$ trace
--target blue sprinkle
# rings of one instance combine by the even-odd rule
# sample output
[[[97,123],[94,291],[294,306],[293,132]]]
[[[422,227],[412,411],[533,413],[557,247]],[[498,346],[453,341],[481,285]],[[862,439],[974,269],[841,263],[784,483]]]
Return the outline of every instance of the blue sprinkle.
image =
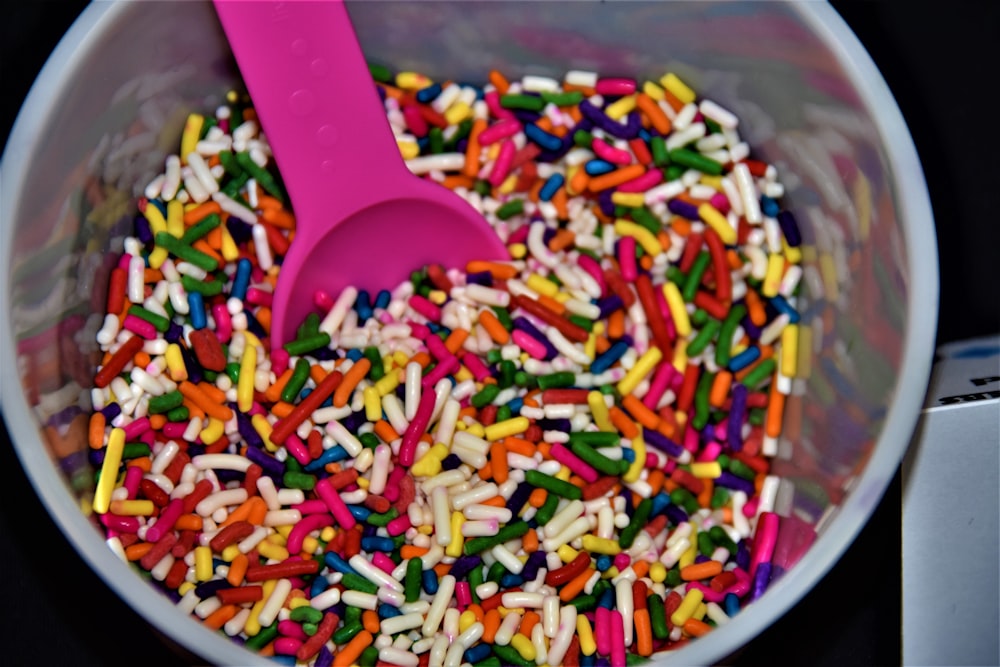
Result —
[[[203,299],[201,293],[192,291],[188,293],[188,301],[190,313],[190,319],[192,327],[197,330],[205,328],[207,323]]]
[[[539,199],[542,201],[550,201],[560,187],[564,184],[565,180],[564,175],[557,173],[549,177],[539,192]]]
[[[671,502],[669,495],[662,491],[652,498],[653,502],[650,514],[652,516],[656,516],[662,513]]]
[[[750,347],[732,357],[728,367],[731,372],[737,372],[753,363],[760,355],[760,350],[756,347]]]
[[[800,315],[796,309],[791,306],[783,296],[779,294],[771,298],[770,301],[771,305],[779,312],[788,315],[790,324],[796,324],[801,320]]]
[[[484,642],[471,647],[465,651],[463,662],[474,664],[486,659],[492,653],[491,645]]]
[[[398,609],[389,604],[380,604],[378,610],[378,615],[381,620],[402,615],[402,612]]]
[[[360,522],[366,521],[372,512],[367,508],[360,505],[347,505],[350,512],[355,519]]]
[[[761,210],[764,215],[774,218],[779,214],[780,208],[777,202],[773,199],[763,194],[760,202],[761,206]]]
[[[739,597],[733,593],[728,593],[724,599],[724,609],[727,615],[731,617],[736,615],[740,610]]]
[[[523,398],[519,397],[516,397],[510,401],[506,405],[511,411],[514,415],[518,415],[520,410],[523,406]]]
[[[324,563],[333,570],[345,574],[358,574],[357,571],[336,553],[332,551],[327,551],[324,555]]]
[[[622,458],[627,461],[631,463],[635,461],[635,450],[628,448],[622,448]]]
[[[442,92],[442,87],[440,83],[434,83],[419,90],[415,96],[417,101],[423,104],[433,101]]]
[[[296,655],[274,655],[270,656],[270,660],[277,664],[294,666],[297,661]]]
[[[604,555],[600,555],[596,560],[596,567],[599,572],[604,572],[610,568],[612,564],[612,560],[610,556]]]
[[[422,585],[423,589],[427,594],[432,595],[436,594],[439,584],[436,572],[432,569],[427,569],[422,572]]]
[[[596,374],[602,373],[611,367],[617,361],[621,358],[628,349],[628,345],[622,341],[618,341],[613,344],[593,361],[590,368],[591,373]]]
[[[543,130],[533,123],[530,123],[524,126],[524,132],[527,139],[537,144],[546,150],[553,151],[557,151],[562,145],[562,139]]]
[[[247,259],[243,258],[237,264],[236,271],[231,292],[231,296],[241,300],[245,299],[246,293],[250,283],[252,270],[252,263]]]
[[[390,302],[391,298],[391,293],[387,290],[384,289],[379,291],[377,295],[375,300],[374,307],[377,308],[383,309],[387,308]]]
[[[609,588],[602,594],[597,604],[608,609],[614,609],[616,604],[615,596],[615,592],[613,588]]]
[[[518,574],[506,573],[501,577],[500,584],[501,588],[504,589],[516,587],[524,583],[524,578]]]
[[[313,598],[323,593],[328,587],[328,583],[325,577],[320,576],[314,579],[310,587],[310,598]]]
[[[329,449],[325,450],[320,456],[307,464],[302,468],[307,472],[316,472],[321,470],[329,463],[337,462],[348,458],[348,453],[341,445],[336,445]]]
[[[379,551],[387,553],[394,551],[394,542],[391,538],[385,537],[369,536],[371,537],[363,537],[361,541],[361,548],[368,553]]]
[[[429,137],[419,137],[417,140],[419,151],[420,153],[424,153],[429,150]]]
[[[605,174],[614,171],[615,167],[611,162],[596,158],[589,161],[584,165],[586,173],[591,176],[595,176]]]
[[[354,362],[356,362],[364,356],[362,350],[358,348],[352,348],[346,353],[346,357]]]

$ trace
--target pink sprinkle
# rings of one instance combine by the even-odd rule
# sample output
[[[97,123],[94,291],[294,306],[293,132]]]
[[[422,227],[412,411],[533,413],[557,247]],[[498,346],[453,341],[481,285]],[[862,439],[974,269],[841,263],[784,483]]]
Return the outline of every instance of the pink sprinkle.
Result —
[[[302,551],[304,540],[310,532],[334,525],[333,517],[328,514],[322,514],[314,514],[304,517],[294,525],[288,535],[286,547],[290,553],[296,554]]]
[[[307,446],[297,435],[293,433],[286,440],[284,446],[300,464],[304,465],[308,464],[312,460]]]
[[[693,453],[697,452],[699,448],[699,435],[696,429],[695,429],[688,423],[685,431],[683,444],[686,449]]]
[[[356,520],[347,507],[341,498],[337,490],[331,486],[328,478],[318,482],[315,487],[316,492],[328,507],[331,513],[336,520],[344,529],[349,530],[353,528],[356,524]]]
[[[628,165],[632,163],[632,155],[627,151],[616,147],[606,142],[599,138],[595,137],[592,141],[592,149],[599,158],[611,163],[621,165]]]
[[[500,150],[489,176],[488,181],[495,187],[500,187],[508,175],[511,169],[516,149],[513,142],[507,138],[501,145]]]
[[[542,360],[545,358],[547,351],[544,345],[538,341],[529,334],[519,329],[515,329],[512,334],[512,339],[515,344],[530,355],[534,359]]]
[[[592,483],[596,481],[599,477],[597,471],[574,454],[560,443],[554,443],[550,449],[550,456],[554,459],[565,465],[573,472],[581,477],[584,481]]]
[[[481,382],[491,375],[490,371],[480,358],[473,354],[467,353],[462,355],[461,361],[465,366],[473,375],[477,382]]]
[[[139,441],[143,442],[152,448],[155,443],[155,436],[153,430],[148,430],[139,436]]]
[[[265,274],[263,270],[258,265],[254,264],[252,268],[251,275],[251,282],[256,283],[262,283],[265,278]]]
[[[618,251],[620,270],[623,279],[630,282],[635,280],[638,274],[636,259],[636,242],[634,237],[630,236],[624,236],[620,238]]]
[[[704,602],[722,603],[725,599],[726,593],[725,591],[721,592],[716,591],[710,587],[698,581],[689,581],[687,584],[687,590],[696,589],[702,591]]]
[[[303,641],[293,637],[283,636],[274,640],[273,645],[275,654],[282,655],[295,655],[300,647],[303,645]]]
[[[515,118],[506,118],[499,121],[483,130],[479,135],[479,142],[481,146],[487,146],[515,135],[522,130],[521,123]]]
[[[420,438],[426,431],[432,414],[436,399],[436,392],[423,392],[415,415],[402,437],[402,441],[400,445],[398,459],[401,466],[410,466],[414,463],[416,449]]]
[[[412,526],[408,515],[404,514],[389,522],[386,527],[388,534],[393,537],[403,534]]]
[[[119,260],[117,267],[127,272],[128,271],[132,256],[129,254],[123,254]]]
[[[291,509],[298,510],[302,515],[315,514],[322,514],[328,512],[328,508],[325,502],[319,499],[310,499],[299,503],[291,505]]]
[[[610,661],[611,667],[626,667],[626,652],[624,632],[624,622],[620,611],[616,610],[611,610],[609,617],[610,633]]]
[[[188,426],[189,422],[167,422],[161,430],[164,437],[168,439],[177,439],[182,437]]]
[[[762,563],[770,563],[779,532],[779,516],[772,512],[762,512],[758,518],[755,530],[754,540],[750,556],[749,574],[754,577],[757,567]]]
[[[313,299],[315,306],[325,313],[332,309],[335,303],[331,296],[326,291],[320,290],[315,290]]]
[[[270,307],[273,300],[273,295],[271,292],[254,287],[247,288],[246,301],[252,304],[266,307]]]
[[[421,382],[422,389],[426,389],[432,387],[439,381],[449,375],[458,371],[460,367],[460,363],[456,357],[452,356],[437,364],[434,369],[424,376]]]
[[[184,509],[184,501],[180,498],[173,498],[160,513],[155,522],[147,528],[146,537],[147,542],[156,542],[171,531],[176,521],[181,515]]]
[[[744,505],[742,510],[745,517],[752,518],[756,515],[759,502],[759,497],[755,497],[748,500]]]
[[[723,214],[727,214],[730,208],[728,197],[726,197],[724,193],[716,192],[710,199],[711,205]]]
[[[654,296],[664,321],[667,335],[670,340],[676,340],[677,336],[676,332],[676,328],[664,295],[662,289],[654,289]]]
[[[288,619],[288,620],[279,621],[278,626],[278,630],[279,634],[286,637],[290,637],[303,642],[307,640],[308,636],[305,632],[300,623]]]
[[[400,489],[399,484],[405,473],[404,469],[396,467],[392,470],[388,477],[386,487],[382,495],[392,503],[396,502],[399,497]]]
[[[412,104],[403,105],[402,112],[408,129],[417,137],[423,137],[427,134],[429,129],[426,121],[421,114],[418,107]]]
[[[406,320],[406,324],[411,328],[411,335],[416,338],[423,340],[427,339],[430,334],[430,329],[426,325],[410,320]]]
[[[425,341],[424,341],[428,351],[437,361],[442,361],[454,356],[439,336],[428,336]]]
[[[128,493],[128,499],[135,499],[137,495],[140,484],[143,478],[144,473],[143,469],[136,465],[131,465],[127,467],[123,483],[123,487],[127,489]]]
[[[418,294],[414,294],[409,299],[409,306],[426,318],[431,321],[436,322],[440,320],[442,313],[439,307],[424,297]]]
[[[392,573],[396,566],[395,564],[388,556],[381,552],[376,552],[372,557],[372,564],[388,574]]]
[[[119,533],[136,533],[140,526],[139,517],[121,516],[108,513],[100,515],[99,519],[104,526]]]
[[[512,232],[508,238],[507,242],[508,244],[521,243],[525,242],[527,238],[530,229],[530,225],[522,225]]]
[[[498,92],[494,90],[485,93],[484,98],[491,115],[498,119],[511,119],[516,121],[516,116],[512,111],[501,106],[500,101],[500,96]]]
[[[216,329],[215,334],[220,343],[225,343],[230,339],[233,330],[232,327],[231,317],[225,304],[219,303],[212,306],[211,311],[216,324]]]
[[[150,429],[150,423],[148,417],[142,417],[124,426],[123,429],[125,433],[126,441],[133,440],[133,441],[140,435]]]
[[[656,407],[671,382],[678,373],[671,362],[662,362],[657,368],[651,380],[649,389],[642,400],[643,404],[651,410],[656,410]]]
[[[272,369],[278,377],[287,370],[290,356],[288,352],[282,348],[272,352],[271,357],[272,365]]]
[[[596,82],[595,89],[596,93],[601,95],[624,96],[633,94],[636,90],[636,83],[633,79],[609,77],[610,78],[601,78]]]
[[[631,563],[631,559],[627,553],[622,552],[616,555],[613,562],[615,567],[620,571],[621,571],[628,567]]]
[[[711,462],[716,460],[723,449],[720,443],[713,441],[705,445],[701,453],[697,456],[696,461],[701,462]]]
[[[594,638],[596,643],[597,653],[600,655],[609,655],[611,651],[610,610],[604,607],[600,606],[596,609],[594,625]]]
[[[455,589],[455,596],[459,610],[463,610],[469,606],[472,602],[471,591],[469,582],[465,581],[456,582]]]
[[[608,290],[603,274],[603,271],[598,262],[588,255],[580,254],[577,260],[577,264],[589,274],[593,277],[600,287],[602,296],[606,295]]]
[[[157,338],[157,332],[154,326],[150,323],[134,315],[128,314],[123,321],[123,327],[128,330],[145,339],[150,340]]]
[[[635,193],[647,191],[661,182],[663,178],[662,171],[658,169],[650,169],[642,175],[618,186],[617,191],[627,193]]]

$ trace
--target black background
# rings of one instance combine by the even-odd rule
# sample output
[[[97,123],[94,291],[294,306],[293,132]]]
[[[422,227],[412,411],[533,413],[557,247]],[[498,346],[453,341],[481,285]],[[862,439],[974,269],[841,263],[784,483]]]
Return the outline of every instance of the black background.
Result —
[[[1000,177],[995,140],[996,112],[994,87],[1000,58],[1000,3],[983,1],[970,3],[878,2],[833,2],[866,47],[895,95],[919,152],[934,209],[940,258],[941,292],[938,343],[1000,332],[1000,298],[997,293],[1000,257],[1000,225],[995,204]],[[45,511],[25,476],[4,428],[0,445],[0,578],[3,583],[0,628],[7,664],[144,665],[148,667],[197,664],[197,659],[170,645],[110,591],[76,554]],[[736,665],[887,665],[900,663],[899,547],[900,485],[898,474],[874,516],[842,559],[805,599],[726,663]],[[5,141],[22,102],[49,53],[86,3],[40,1],[12,3],[0,13],[0,79],[4,96],[0,108],[0,135]],[[13,368],[2,372],[2,382],[14,381]]]

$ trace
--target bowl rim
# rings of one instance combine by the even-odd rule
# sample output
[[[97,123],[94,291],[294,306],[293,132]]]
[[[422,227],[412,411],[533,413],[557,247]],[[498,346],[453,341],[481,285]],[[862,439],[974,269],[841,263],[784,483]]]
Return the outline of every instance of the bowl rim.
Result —
[[[935,231],[929,196],[916,148],[898,106],[875,63],[842,18],[827,2],[788,2],[789,8],[827,45],[863,101],[884,144],[898,198],[895,203],[906,223],[904,242],[909,263],[907,318],[899,378],[872,456],[853,488],[805,558],[795,566],[795,576],[779,579],[760,600],[712,635],[722,641],[692,642],[681,651],[656,655],[654,664],[709,664],[737,651],[793,607],[821,579],[854,540],[887,487],[909,443],[922,403],[930,373],[938,309],[938,268]],[[16,452],[36,492],[57,525],[94,572],[128,605],[172,640],[197,654],[225,664],[273,664],[210,630],[188,615],[180,614],[166,596],[147,585],[135,586],[133,567],[115,557],[90,521],[86,519],[39,439],[37,423],[18,382],[0,382],[0,403]],[[115,24],[132,4],[96,2],[85,9],[60,41],[35,81],[15,121],[0,166],[0,261],[9,268],[16,198],[24,184],[24,171],[13,167],[40,142],[52,111],[50,103],[66,86],[106,28]],[[0,368],[17,369],[15,347],[9,320],[0,325]],[[9,312],[10,270],[0,271],[0,314]]]

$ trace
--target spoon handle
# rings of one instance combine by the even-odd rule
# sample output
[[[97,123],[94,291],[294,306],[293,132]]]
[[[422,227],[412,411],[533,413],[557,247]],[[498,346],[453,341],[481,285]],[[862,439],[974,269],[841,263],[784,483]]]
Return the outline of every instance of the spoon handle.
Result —
[[[342,0],[295,0],[283,2],[244,0],[215,0],[214,4],[291,199],[299,223],[296,232],[301,244],[317,238],[334,224],[376,198],[385,178],[395,176],[405,169],[382,104]]]

